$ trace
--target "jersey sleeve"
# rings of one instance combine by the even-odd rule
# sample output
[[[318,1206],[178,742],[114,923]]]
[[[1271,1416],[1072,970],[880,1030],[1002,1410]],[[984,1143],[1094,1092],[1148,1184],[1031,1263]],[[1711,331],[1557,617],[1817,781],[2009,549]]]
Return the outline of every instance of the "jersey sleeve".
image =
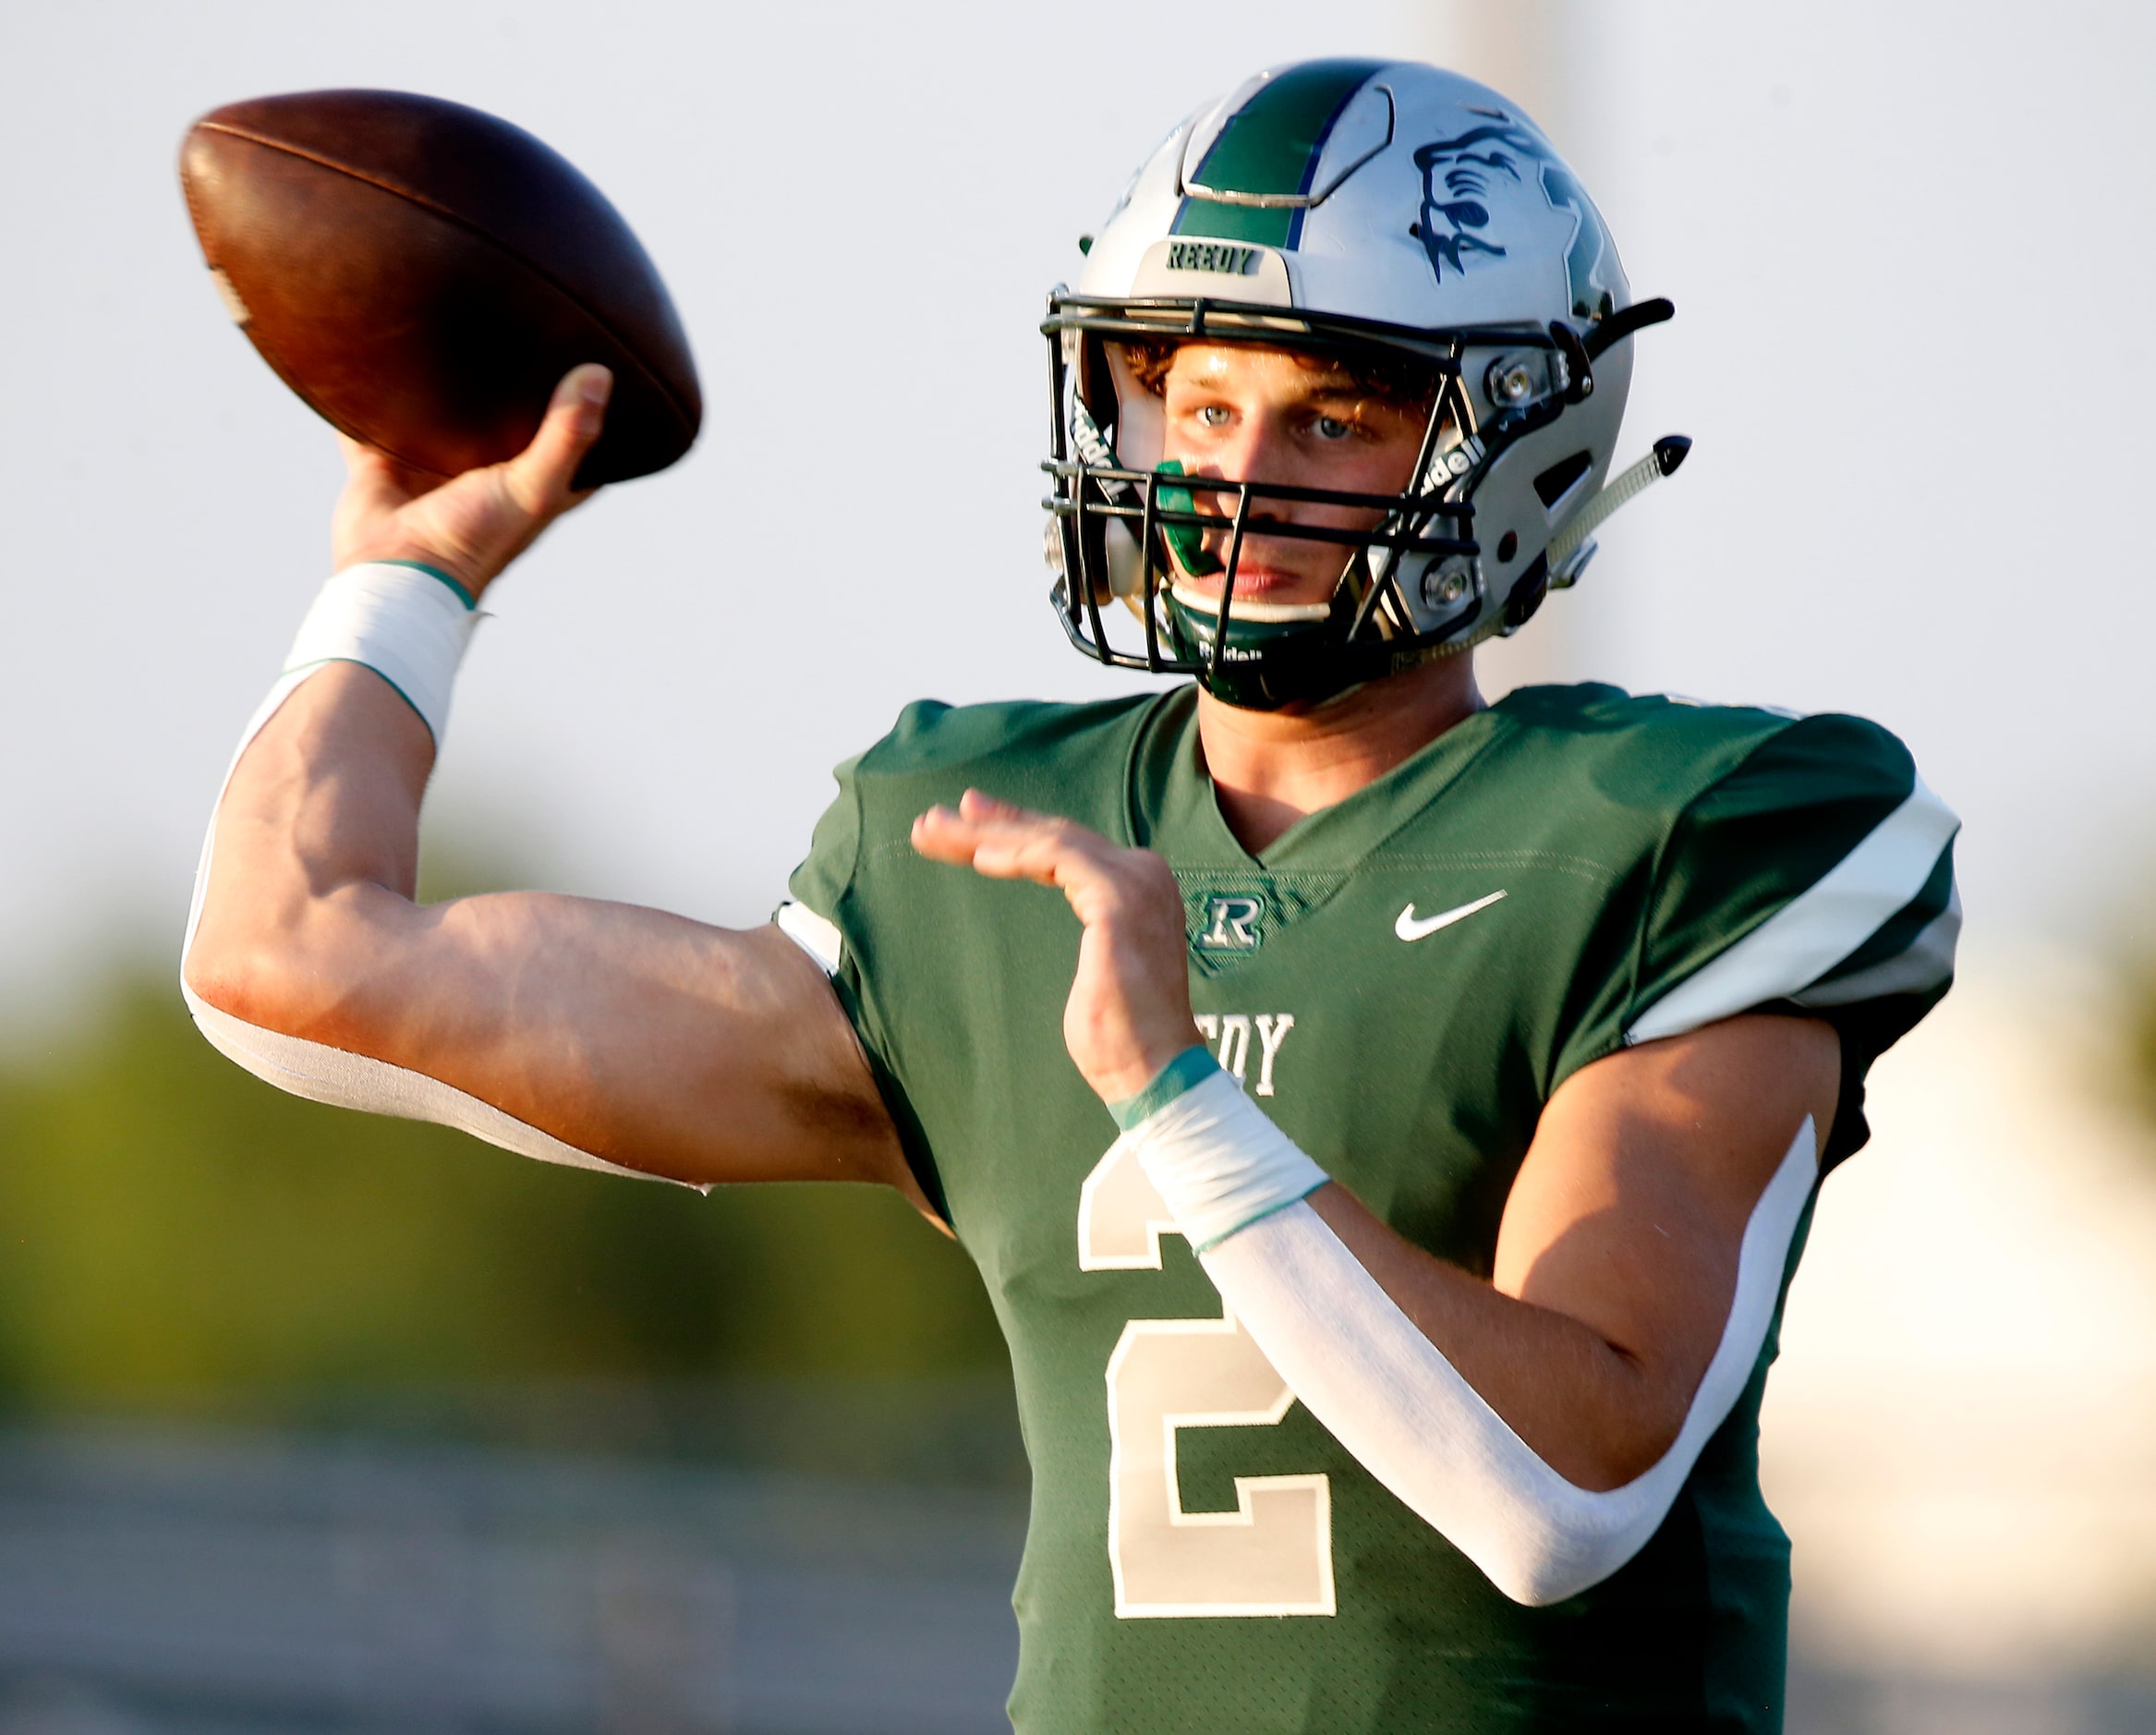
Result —
[[[854,916],[850,896],[858,868],[862,836],[860,768],[865,753],[834,768],[840,792],[815,827],[808,854],[789,880],[789,898],[774,912],[774,922],[823,967],[861,1046],[862,1052],[895,1128],[909,1168],[939,1217],[948,1224],[950,1210],[941,1179],[914,1110],[866,1011],[858,944],[849,944],[844,924]]]
[[[1842,1041],[1843,1102],[1824,1159],[1830,1164],[1858,1148],[1869,1135],[1861,1113],[1863,1078],[1871,1062],[1922,1018],[1950,987],[1960,915],[1952,866],[1957,819],[1922,783],[1905,746],[1886,731],[1856,718],[1826,715],[1800,719],[1774,734],[1690,801],[1670,825],[1653,872],[1620,1022],[1624,1045],[1679,1035],[1757,1009],[1813,1015],[1833,1023]]]
[[[788,899],[775,911],[773,921],[835,978],[842,968],[846,951],[838,916],[855,870],[861,831],[857,777],[860,755],[834,769],[840,792],[815,828],[808,855],[790,877]]]

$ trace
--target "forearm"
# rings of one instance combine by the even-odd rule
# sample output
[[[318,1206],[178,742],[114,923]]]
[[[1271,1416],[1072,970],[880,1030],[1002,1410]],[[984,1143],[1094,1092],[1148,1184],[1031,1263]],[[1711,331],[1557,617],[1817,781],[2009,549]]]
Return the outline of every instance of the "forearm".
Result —
[[[1567,1481],[1590,1492],[1619,1486],[1651,1467],[1673,1443],[1704,1363],[1666,1370],[1607,1339],[1579,1317],[1502,1292],[1491,1283],[1419,1248],[1381,1221],[1337,1183],[1318,1189],[1306,1202],[1390,1300],[1533,1452]]]
[[[1641,1385],[1648,1410],[1674,1404],[1676,1424],[1655,1439],[1608,1361],[1627,1358],[1585,1319],[1505,1295],[1404,1245],[1338,1190],[1217,1068],[1157,1108],[1120,1106],[1130,1152],[1154,1183],[1234,1316],[1299,1398],[1378,1481],[1476,1562],[1507,1595],[1535,1604],[1569,1595],[1620,1568],[1659,1526],[1706,1441],[1743,1389],[1771,1320],[1789,1246],[1816,1172],[1811,1122],[1806,1119],[1744,1225],[1733,1292],[1693,1324],[1713,1350],[1701,1376],[1672,1400],[1673,1363],[1647,1368]],[[1606,1437],[1629,1426],[1643,1462],[1613,1462]],[[1326,1215],[1347,1224],[1369,1262],[1349,1247],[1312,1201],[1327,1192]]]
[[[1674,1442],[1649,1468],[1619,1486],[1598,1490],[1581,1487],[1539,1456],[1398,1307],[1309,1206],[1299,1203],[1258,1221],[1202,1256],[1228,1307],[1295,1394],[1380,1484],[1473,1561],[1508,1597],[1537,1607],[1571,1596],[1622,1569],[1661,1527],[1711,1437],[1739,1399],[1769,1329],[1789,1243],[1811,1187],[1812,1153],[1809,1122],[1748,1231],[1744,1268],[1717,1349]]]

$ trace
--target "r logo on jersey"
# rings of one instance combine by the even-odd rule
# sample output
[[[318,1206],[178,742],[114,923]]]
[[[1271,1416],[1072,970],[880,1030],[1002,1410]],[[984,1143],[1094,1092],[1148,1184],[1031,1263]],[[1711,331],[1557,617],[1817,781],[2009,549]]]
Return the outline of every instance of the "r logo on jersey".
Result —
[[[1205,908],[1207,926],[1196,942],[1203,949],[1219,951],[1254,951],[1263,940],[1259,922],[1264,910],[1261,899],[1246,895],[1214,895],[1207,899]]]

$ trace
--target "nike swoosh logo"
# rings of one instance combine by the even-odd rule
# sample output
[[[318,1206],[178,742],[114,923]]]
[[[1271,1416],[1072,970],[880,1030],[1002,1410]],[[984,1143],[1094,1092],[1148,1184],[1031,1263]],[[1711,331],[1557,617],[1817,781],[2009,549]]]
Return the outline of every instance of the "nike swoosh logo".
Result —
[[[1417,919],[1412,902],[1403,909],[1395,924],[1395,933],[1401,941],[1415,941],[1494,904],[1508,894],[1503,889],[1483,898],[1425,918]]]

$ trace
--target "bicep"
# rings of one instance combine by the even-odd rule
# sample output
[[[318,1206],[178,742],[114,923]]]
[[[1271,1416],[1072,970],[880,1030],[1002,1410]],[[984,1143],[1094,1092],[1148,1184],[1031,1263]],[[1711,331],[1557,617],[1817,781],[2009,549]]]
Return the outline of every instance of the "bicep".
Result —
[[[382,1058],[435,1076],[579,1147],[624,1165],[693,1183],[801,1179],[906,1181],[894,1134],[849,1023],[824,973],[775,927],[733,931],[633,905],[515,892],[417,909],[397,938],[382,946],[347,1004],[325,1007],[321,1040],[369,1036]]]
[[[1735,1292],[1739,1249],[1753,1211],[1809,1116],[1821,1147],[1831,1126],[1839,1078],[1839,1042],[1829,1025],[1814,1020],[1750,1013],[1625,1050],[1581,1069],[1559,1087],[1544,1110],[1502,1219],[1492,1280],[1501,1292],[1578,1319],[1638,1366],[1682,1413],[1720,1341]]]
[[[884,1181],[915,1192],[851,1025],[823,972],[775,927],[736,932],[634,906],[539,893],[501,893],[418,907],[376,885],[342,887],[227,990],[212,980],[196,988],[215,1007],[256,1026],[439,1082],[579,1151],[620,1166],[691,1183],[794,1179]]]
[[[394,1067],[402,1077],[434,1081],[586,1155],[687,1183],[803,1178],[886,1180],[916,1195],[866,1062],[828,978],[776,928],[735,932],[636,906],[536,893],[494,894],[421,907],[411,901],[418,808],[433,751],[424,724],[370,672],[337,665],[310,677],[247,746],[220,804],[185,970],[188,991],[214,1011],[263,1033]],[[406,1091],[395,1103],[357,1103],[438,1119]]]

